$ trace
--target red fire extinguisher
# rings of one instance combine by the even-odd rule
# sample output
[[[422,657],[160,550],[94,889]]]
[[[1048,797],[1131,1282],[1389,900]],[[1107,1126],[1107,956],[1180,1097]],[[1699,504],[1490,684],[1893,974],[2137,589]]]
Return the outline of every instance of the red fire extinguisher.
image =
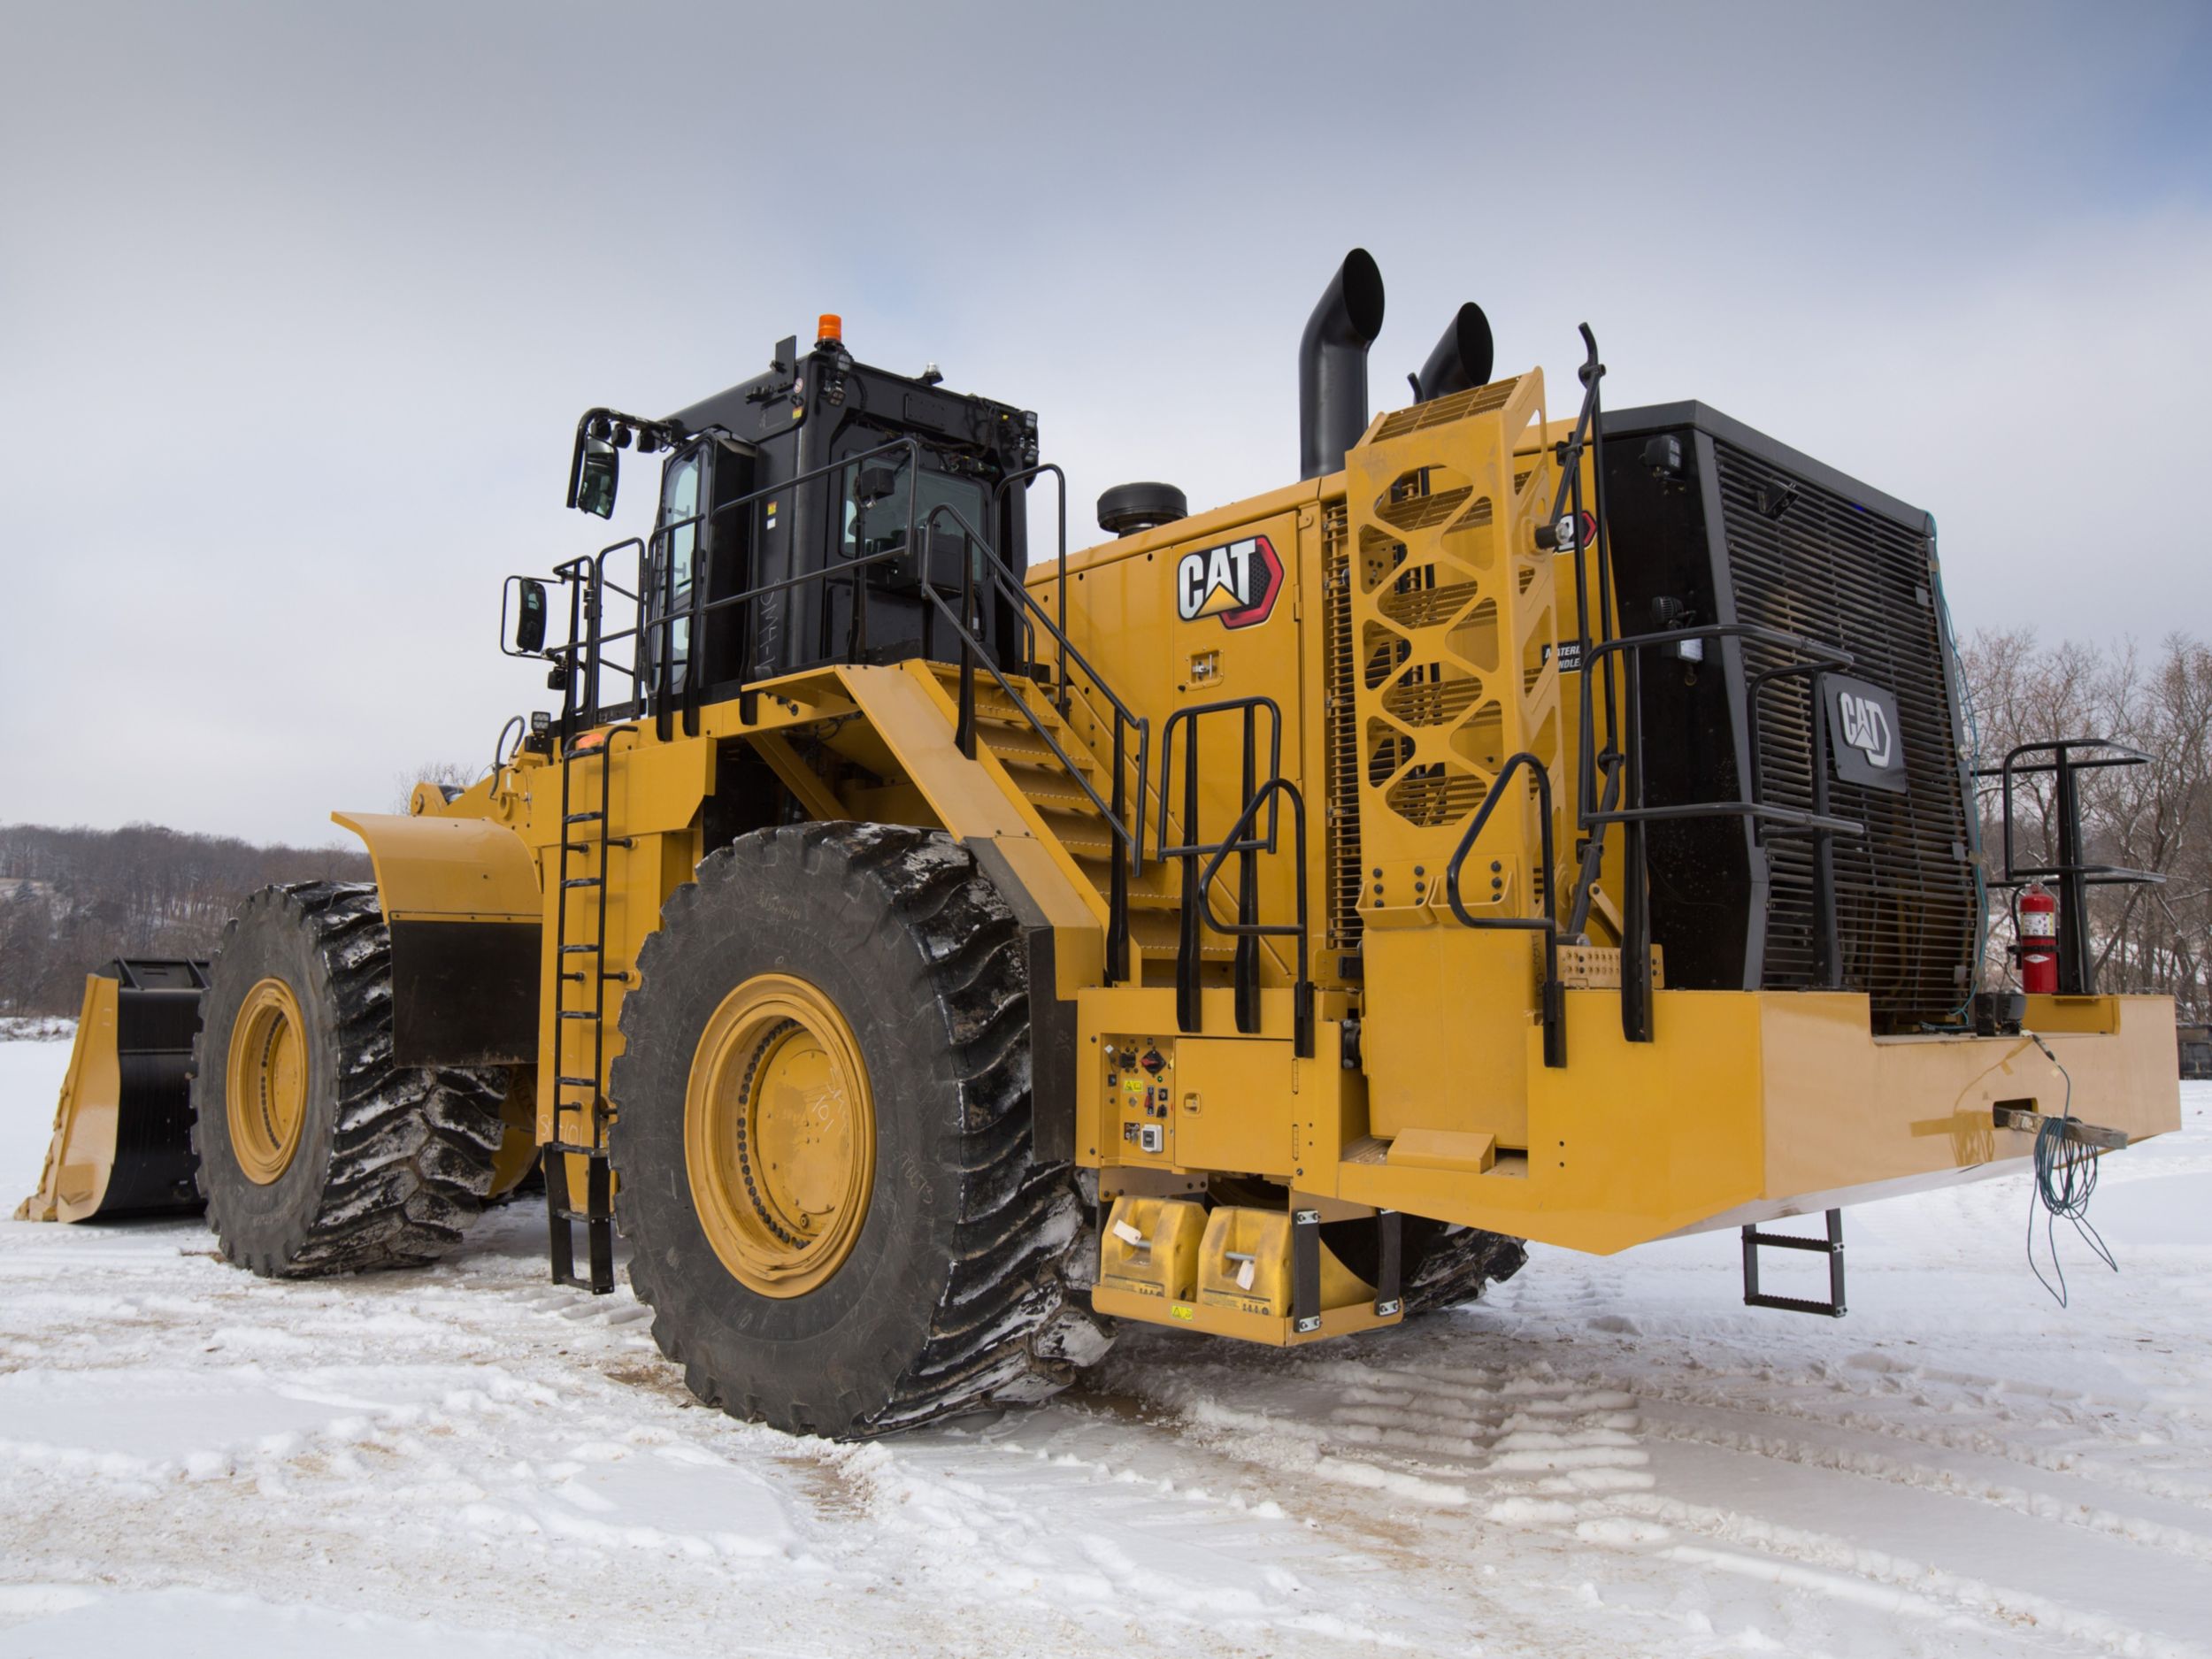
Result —
[[[2032,883],[2022,892],[2017,907],[2016,944],[2023,991],[2033,995],[2056,995],[2058,986],[2057,899],[2039,883]]]

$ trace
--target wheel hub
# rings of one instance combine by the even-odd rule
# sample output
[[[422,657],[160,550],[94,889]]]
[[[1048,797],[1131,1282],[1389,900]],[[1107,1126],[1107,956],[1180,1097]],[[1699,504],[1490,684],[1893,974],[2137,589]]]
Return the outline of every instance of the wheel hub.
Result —
[[[725,1266],[749,1289],[779,1298],[804,1294],[829,1279],[849,1256],[864,1223],[873,1178],[875,1133],[872,1095],[856,1041],[841,1014],[818,987],[791,976],[772,974],[751,978],[731,992],[709,1021],[695,1057],[687,1094],[685,1128],[687,1170],[701,1225]]]
[[[305,1026],[296,998],[282,979],[269,977],[257,982],[244,997],[233,1025],[227,1064],[226,1107],[232,1148],[242,1171],[257,1185],[271,1185],[282,1176],[297,1151],[304,1123],[309,1068]]]

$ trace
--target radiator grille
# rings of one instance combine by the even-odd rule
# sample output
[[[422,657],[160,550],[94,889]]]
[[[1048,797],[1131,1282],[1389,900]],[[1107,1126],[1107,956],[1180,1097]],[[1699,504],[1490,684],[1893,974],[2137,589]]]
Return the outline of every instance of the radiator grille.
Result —
[[[1355,691],[1356,653],[1350,602],[1350,549],[1346,507],[1340,501],[1326,508],[1323,526],[1322,574],[1325,660],[1325,735],[1328,793],[1323,813],[1329,880],[1326,943],[1330,950],[1347,953],[1359,950],[1363,928],[1358,905],[1362,885],[1359,807],[1359,760]]]
[[[1855,660],[1852,673],[1892,690],[1897,702],[1909,791],[1901,795],[1855,787],[1830,775],[1832,811],[1865,824],[1866,836],[1834,839],[1839,936],[1846,986],[1869,994],[1877,1027],[1895,1030],[1946,1018],[1966,998],[1977,909],[1967,851],[1952,701],[1925,542],[1917,533],[1722,441],[1714,446],[1736,618],[1841,645]],[[1810,987],[1816,976],[1811,842],[1801,837],[1768,837],[1770,880],[1763,982],[1773,989]],[[1756,712],[1764,801],[1810,808],[1814,757],[1809,753],[1809,687],[1801,678],[1770,682]],[[1778,660],[1757,648],[1745,649],[1747,672],[1770,666]],[[1797,496],[1777,518],[1767,515],[1786,487]]]

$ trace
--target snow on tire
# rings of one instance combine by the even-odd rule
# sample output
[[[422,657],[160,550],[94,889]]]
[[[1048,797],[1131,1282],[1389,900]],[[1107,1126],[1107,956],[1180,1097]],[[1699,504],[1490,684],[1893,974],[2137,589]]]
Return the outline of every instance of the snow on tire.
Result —
[[[981,1408],[1048,1398],[1107,1348],[1107,1337],[1067,1289],[1064,1270],[1082,1231],[1079,1201],[1068,1165],[1033,1159],[1026,960],[1014,914],[965,849],[942,833],[872,824],[824,823],[756,832],[709,856],[670,901],[639,957],[640,987],[625,1000],[612,1083],[618,1224],[633,1246],[629,1274],[639,1298],[655,1310],[654,1336],[697,1396],[734,1416],[838,1438],[865,1437]],[[700,1072],[726,1010],[771,980],[833,1011],[866,1097],[867,1179],[856,1178],[861,1213],[826,1274],[808,1271],[809,1240],[786,1211],[758,1204],[765,1256],[786,1245],[781,1268],[731,1265],[731,1228],[755,1225],[744,1211],[772,1179],[767,1165],[744,1164],[718,1200],[687,1157],[731,1158],[723,1136],[687,1142],[687,1118],[735,1075],[735,1119],[767,1146],[767,1082],[750,1094],[777,1028],[720,1073]]]
[[[427,1263],[452,1250],[484,1206],[492,1186],[494,1155],[501,1142],[503,1071],[397,1066],[392,1057],[389,937],[373,883],[314,882],[263,889],[227,925],[204,995],[192,1064],[193,1135],[208,1217],[226,1258],[265,1277],[312,1277]],[[246,1145],[229,1097],[234,1044],[246,1037],[276,1049],[291,1041],[297,1081],[291,1122],[261,1148]],[[255,1021],[250,1007],[256,996],[283,998],[283,1021]]]

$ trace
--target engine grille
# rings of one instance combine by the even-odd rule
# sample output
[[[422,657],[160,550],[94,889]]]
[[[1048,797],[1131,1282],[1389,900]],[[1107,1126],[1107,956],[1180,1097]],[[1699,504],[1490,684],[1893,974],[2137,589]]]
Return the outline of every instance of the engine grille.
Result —
[[[1976,926],[1976,900],[1967,846],[1951,687],[1925,542],[1918,533],[1736,446],[1717,440],[1713,447],[1736,618],[1841,645],[1855,659],[1852,673],[1890,689],[1896,698],[1909,787],[1904,795],[1857,787],[1830,775],[1831,811],[1865,824],[1866,835],[1833,840],[1839,942],[1846,986],[1869,994],[1877,1028],[1896,1030],[1947,1018],[1967,995]],[[1762,979],[1769,988],[1809,987],[1816,980],[1812,845],[1805,837],[1768,836],[1765,845],[1770,877]],[[1810,809],[1814,766],[1826,762],[1808,753],[1810,688],[1802,678],[1770,682],[1756,712],[1764,801]],[[1746,649],[1746,669],[1755,672],[1778,660],[1756,648]],[[1797,495],[1776,518],[1767,513],[1786,487]]]

